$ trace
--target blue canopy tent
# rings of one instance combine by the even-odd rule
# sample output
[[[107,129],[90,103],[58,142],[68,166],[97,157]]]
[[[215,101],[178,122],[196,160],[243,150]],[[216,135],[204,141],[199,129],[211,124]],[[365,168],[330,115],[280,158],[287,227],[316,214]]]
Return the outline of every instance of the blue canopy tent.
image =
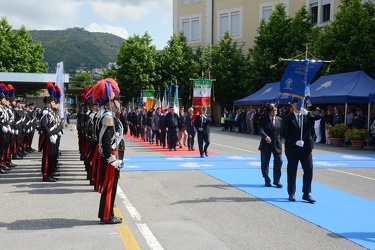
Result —
[[[241,106],[258,105],[262,105],[268,103],[272,103],[276,102],[279,97],[279,94],[280,82],[274,82],[272,83],[268,83],[264,85],[261,89],[254,93],[244,98],[234,101],[234,106]]]
[[[354,72],[336,74],[324,76],[321,77],[312,84],[310,86],[310,97],[311,103],[316,104],[338,103],[353,104],[364,104],[369,102],[369,93],[375,92],[375,80],[368,76],[365,72],[361,71],[356,71]]]
[[[365,72],[361,71],[352,72],[330,75],[321,77],[310,86],[310,97],[311,103],[316,104],[324,103],[325,104],[341,103],[345,103],[345,116],[344,120],[346,121],[346,116],[348,108],[348,104],[368,104],[367,128],[369,127],[370,111],[370,102],[369,93],[375,92],[375,80],[368,76]],[[369,140],[367,140],[367,144],[369,144]]]

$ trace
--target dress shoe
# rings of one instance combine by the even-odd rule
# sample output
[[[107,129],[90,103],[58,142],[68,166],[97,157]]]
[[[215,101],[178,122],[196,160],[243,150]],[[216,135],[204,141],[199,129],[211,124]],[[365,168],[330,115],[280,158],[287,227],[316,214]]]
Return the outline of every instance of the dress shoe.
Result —
[[[10,171],[5,170],[2,168],[0,168],[0,174],[8,174],[9,172]]]
[[[288,200],[290,201],[294,201],[292,202],[296,201],[295,198],[294,194],[293,194],[289,195],[289,196]]]
[[[122,223],[122,218],[116,217],[112,217],[114,218],[110,218],[108,221],[104,222],[104,224],[117,224]],[[103,222],[102,220],[99,222],[103,223]]]
[[[266,187],[272,187],[271,183],[267,182],[265,184]]]
[[[305,193],[302,197],[302,199],[309,202],[310,203],[315,203],[316,202],[310,195],[306,194]]]
[[[193,151],[195,151],[195,149],[193,148],[190,149]]]
[[[57,176],[60,176],[60,174],[53,172],[55,173],[50,174],[54,177]]]
[[[21,157],[17,155],[13,155],[12,158],[12,159],[22,159],[24,157],[21,158]]]
[[[60,179],[58,178],[53,176],[49,177],[55,180],[56,181]]]
[[[205,156],[208,157],[207,151],[206,153],[205,151]]]
[[[274,182],[273,184],[278,188],[282,188],[284,186],[279,182]]]
[[[7,167],[12,168],[16,167],[18,165],[16,165],[11,162],[7,163],[9,164],[6,164]]]
[[[199,156],[202,158],[204,158],[204,156],[202,155]]]
[[[3,166],[2,169],[7,171],[12,170],[7,166]]]
[[[56,180],[50,177],[48,178],[43,178],[43,182],[56,182]]]

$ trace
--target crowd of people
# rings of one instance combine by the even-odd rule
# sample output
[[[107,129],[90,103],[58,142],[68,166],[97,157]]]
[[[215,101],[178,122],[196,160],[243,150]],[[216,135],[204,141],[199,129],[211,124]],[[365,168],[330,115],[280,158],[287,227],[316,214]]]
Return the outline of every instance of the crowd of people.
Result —
[[[26,155],[35,151],[31,146],[38,123],[37,122],[38,111],[35,107],[34,103],[25,103],[25,101],[19,98],[16,98],[15,89],[11,84],[6,85],[2,82],[0,86],[0,154],[1,152],[0,174],[9,174],[17,165],[11,161],[14,160],[23,159]]]
[[[178,114],[173,107],[161,110],[161,108],[151,109],[144,108],[142,109],[136,107],[127,112],[124,108],[120,116],[120,120],[125,128],[124,133],[125,134],[129,131],[130,135],[135,138],[139,138],[145,142],[168,149],[170,151],[177,151],[178,148],[187,147],[189,151],[195,151],[194,143],[195,141],[195,136],[197,133],[197,138],[200,157],[208,156],[207,150],[210,143],[210,132],[209,125],[212,121],[210,117],[207,113],[207,107],[202,107],[198,115],[194,115],[194,110],[191,106],[186,113],[184,107],[180,108]]]

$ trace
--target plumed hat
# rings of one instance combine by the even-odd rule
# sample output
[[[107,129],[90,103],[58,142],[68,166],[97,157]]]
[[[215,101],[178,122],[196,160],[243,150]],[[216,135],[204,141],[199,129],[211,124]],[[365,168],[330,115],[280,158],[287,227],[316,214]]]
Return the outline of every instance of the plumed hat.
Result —
[[[12,84],[9,84],[7,85],[8,93],[10,97],[15,95],[15,89]]]
[[[93,87],[91,91],[92,91],[92,102],[99,104],[97,105],[102,105],[114,99],[119,97],[120,91],[120,90],[116,81],[110,78],[106,78],[97,82]]]
[[[50,96],[53,96],[54,94],[54,84],[51,82],[47,82],[46,85],[46,87]]]

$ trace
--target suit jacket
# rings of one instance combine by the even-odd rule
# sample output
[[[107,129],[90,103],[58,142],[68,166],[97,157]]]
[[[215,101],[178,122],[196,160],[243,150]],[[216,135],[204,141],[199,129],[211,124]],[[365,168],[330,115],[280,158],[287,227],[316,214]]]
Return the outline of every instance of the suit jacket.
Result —
[[[315,120],[321,119],[321,114],[317,112],[313,111],[309,111],[308,114],[303,116],[303,126],[299,127],[297,119],[293,111],[283,118],[283,136],[285,139],[285,153],[293,151],[297,152],[302,149],[304,152],[311,153],[313,148],[314,141],[312,137],[312,133],[311,132],[314,127]],[[301,140],[301,128],[303,128],[302,139],[304,142],[303,148],[302,148],[294,144],[299,140]]]
[[[194,121],[194,126],[196,129],[198,134],[204,133],[209,134],[210,132],[209,123],[212,121],[210,117],[208,116],[204,117],[203,118],[202,115],[198,116],[197,116]],[[201,131],[198,129],[203,128],[203,130]]]
[[[276,150],[277,153],[282,153],[282,119],[279,117],[275,116],[275,128],[272,127],[271,121],[270,117],[267,115],[263,117],[262,117],[260,121],[259,122],[259,134],[260,134],[262,138],[260,142],[259,150],[264,151],[262,150],[267,150],[268,147],[272,147],[273,146]],[[267,143],[265,139],[268,135],[271,139],[271,143]]]

